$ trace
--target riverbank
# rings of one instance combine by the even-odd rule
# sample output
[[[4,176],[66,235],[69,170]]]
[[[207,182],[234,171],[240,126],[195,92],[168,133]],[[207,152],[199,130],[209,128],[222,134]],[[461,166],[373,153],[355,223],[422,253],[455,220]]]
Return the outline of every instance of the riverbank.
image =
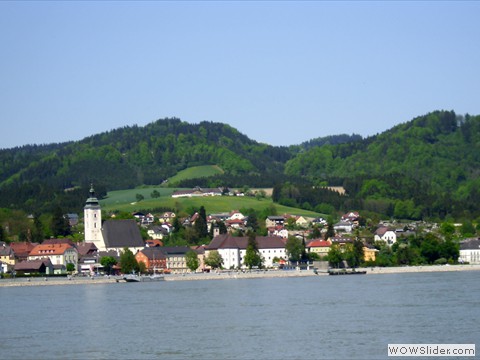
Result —
[[[271,270],[267,271],[260,270],[256,271],[224,271],[207,273],[165,274],[165,281],[186,281],[209,280],[248,279],[299,277],[326,276],[329,274],[325,271],[319,271],[317,275],[313,270]],[[85,285],[114,284],[125,283],[116,281],[121,277],[107,276],[99,277],[73,277],[69,279],[65,278],[32,278],[0,279],[0,287],[23,286],[41,286],[64,285]],[[424,266],[386,267],[380,267],[362,268],[358,270],[366,271],[366,275],[374,275],[404,273],[437,272],[476,271],[480,271],[480,265],[426,265]]]

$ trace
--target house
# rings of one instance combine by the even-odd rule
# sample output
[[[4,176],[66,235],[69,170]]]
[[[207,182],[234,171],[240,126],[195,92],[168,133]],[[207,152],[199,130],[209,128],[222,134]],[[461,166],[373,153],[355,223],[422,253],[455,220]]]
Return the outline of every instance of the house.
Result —
[[[365,244],[363,248],[364,257],[364,261],[366,262],[368,261],[375,262],[376,258],[376,255],[378,251],[374,246],[367,244]]]
[[[460,243],[459,262],[473,264],[480,264],[480,237],[475,239],[471,239],[465,240]]]
[[[65,215],[65,216],[68,221],[70,226],[75,226],[77,225],[79,221],[79,217],[78,214],[74,213],[69,213]]]
[[[301,227],[307,227],[308,225],[308,221],[302,216],[296,216],[295,219],[295,225]]]
[[[194,189],[190,190],[186,190],[176,191],[172,193],[172,198],[187,197],[192,197],[213,196],[221,196],[222,194],[222,189],[218,188],[205,188],[195,187]]]
[[[285,220],[284,216],[268,216],[266,220],[266,227],[268,228],[278,226],[284,226]]]
[[[231,212],[230,212],[228,217],[227,220],[244,220],[245,218],[245,217],[240,211],[236,210],[235,210]]]
[[[186,253],[192,249],[186,246],[176,246],[174,247],[164,247],[158,248],[165,254],[167,263],[166,266],[169,271],[176,273],[183,273],[189,271],[189,270],[186,264]]]
[[[92,274],[96,272],[98,268],[102,267],[99,262],[100,258],[98,252],[98,250],[94,243],[89,243],[83,242],[78,244],[77,243],[78,259],[78,272],[86,274]]]
[[[13,269],[16,262],[14,252],[11,247],[4,242],[0,242],[0,261],[2,264],[2,268],[4,273],[11,271]]]
[[[306,246],[306,250],[310,253],[317,253],[320,257],[324,257],[329,254],[328,253],[330,249],[331,243],[332,245],[331,241],[320,239],[312,239]]]
[[[169,230],[166,228],[162,226],[154,226],[147,230],[147,232],[148,236],[152,239],[157,239],[161,240],[162,239],[169,234]]]
[[[210,244],[205,247],[206,257],[210,251],[216,250],[222,256],[224,268],[229,269],[244,267],[243,261],[248,243],[248,237],[235,237],[229,234],[222,234],[215,237]],[[269,236],[265,237],[257,236],[256,238],[257,248],[263,260],[263,265],[266,267],[273,267],[273,258],[281,258],[286,259],[287,257],[285,246],[285,239],[278,237],[273,237]]]
[[[44,259],[30,260],[24,260],[18,263],[16,263],[14,268],[15,272],[20,273],[26,274],[37,273],[48,275],[54,274],[54,268],[49,258],[42,258]]]
[[[288,238],[289,234],[288,230],[283,227],[284,226],[274,226],[276,227],[271,227],[267,229],[269,237],[270,236],[277,236],[286,239]]]
[[[165,222],[172,223],[176,216],[177,215],[173,212],[164,212],[159,218],[159,222],[163,223]]]
[[[167,257],[163,251],[162,247],[147,247],[135,254],[135,259],[136,257],[137,262],[144,262],[146,269],[149,273],[153,273],[157,271],[161,272],[167,269]]]
[[[158,239],[149,239],[145,241],[145,246],[148,247],[159,247],[163,246],[163,242]]]
[[[358,221],[360,217],[359,213],[355,211],[356,212],[350,212],[343,215],[342,214],[341,221],[347,221],[353,223],[358,222]]]
[[[50,259],[53,266],[57,268],[57,273],[64,273],[66,270],[67,264],[73,264],[77,270],[78,262],[78,252],[76,248],[68,244],[64,243],[55,243],[53,244],[40,244],[34,247],[30,253],[29,252],[28,260],[41,260],[46,258]]]
[[[203,272],[204,271],[206,270],[205,257],[206,252],[205,249],[205,245],[201,245],[199,246],[192,246],[191,249],[197,253],[197,257],[199,261],[199,267],[197,268],[197,272],[199,270]]]
[[[347,244],[353,243],[353,240],[350,238],[339,236],[341,237],[332,237],[328,239],[331,243],[332,244],[337,244],[341,247],[345,246]]]
[[[320,217],[316,218],[315,217],[312,221],[312,225],[323,226],[329,225],[328,224],[328,223],[324,218]]]
[[[333,225],[335,232],[339,232],[350,233],[352,232],[354,226],[352,222],[348,221],[341,221]]]
[[[375,231],[374,236],[374,240],[377,241],[383,241],[389,245],[393,245],[396,241],[397,240],[397,236],[395,232],[387,227],[383,226],[381,226]]]
[[[15,263],[22,261],[26,261],[28,258],[29,254],[37,244],[38,243],[22,242],[13,242],[9,245],[14,254],[15,259]]]

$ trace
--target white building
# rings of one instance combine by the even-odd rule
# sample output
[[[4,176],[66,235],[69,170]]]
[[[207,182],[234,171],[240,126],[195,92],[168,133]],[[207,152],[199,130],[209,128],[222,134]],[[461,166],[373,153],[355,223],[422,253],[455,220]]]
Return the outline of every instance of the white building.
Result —
[[[217,250],[222,257],[223,261],[223,267],[227,269],[244,267],[243,260],[245,256],[248,243],[248,237],[235,237],[228,234],[222,234],[215,237],[209,245],[205,247],[206,257],[209,251]],[[285,246],[285,239],[269,236],[271,237],[256,237],[257,248],[262,258],[263,266],[268,268],[273,266],[273,258],[280,258],[287,259],[287,256]]]
[[[459,260],[460,262],[472,264],[480,264],[480,238],[478,239],[471,239],[464,241],[460,242]]]
[[[393,245],[397,240],[397,236],[395,232],[396,231],[391,230],[387,227],[382,226],[375,231],[374,236],[374,240],[377,241],[384,241],[389,245]]]

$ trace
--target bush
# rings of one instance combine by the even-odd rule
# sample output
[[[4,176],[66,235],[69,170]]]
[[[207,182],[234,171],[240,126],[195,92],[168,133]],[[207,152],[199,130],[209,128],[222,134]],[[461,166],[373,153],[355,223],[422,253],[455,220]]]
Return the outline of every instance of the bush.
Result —
[[[433,264],[438,265],[443,265],[447,264],[447,259],[443,258],[439,258],[433,262],[435,263]]]

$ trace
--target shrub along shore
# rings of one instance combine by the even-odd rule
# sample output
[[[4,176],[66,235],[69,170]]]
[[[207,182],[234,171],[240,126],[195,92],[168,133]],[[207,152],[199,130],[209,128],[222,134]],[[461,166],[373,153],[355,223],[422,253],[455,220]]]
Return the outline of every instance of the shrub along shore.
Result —
[[[316,273],[312,270],[256,270],[247,272],[237,271],[223,271],[207,273],[165,274],[165,281],[185,281],[208,280],[243,279],[262,278],[276,278],[321,276],[328,275],[325,271]],[[27,278],[5,279],[0,279],[0,287],[23,286],[42,286],[65,285],[126,284],[122,281],[120,282],[116,281],[122,277],[115,276],[99,276],[94,278],[86,277],[58,278]],[[472,271],[476,271],[480,270],[480,265],[426,265],[422,266],[388,267],[381,267],[361,268],[357,270],[366,271],[367,275],[374,275],[404,273],[439,272]]]

